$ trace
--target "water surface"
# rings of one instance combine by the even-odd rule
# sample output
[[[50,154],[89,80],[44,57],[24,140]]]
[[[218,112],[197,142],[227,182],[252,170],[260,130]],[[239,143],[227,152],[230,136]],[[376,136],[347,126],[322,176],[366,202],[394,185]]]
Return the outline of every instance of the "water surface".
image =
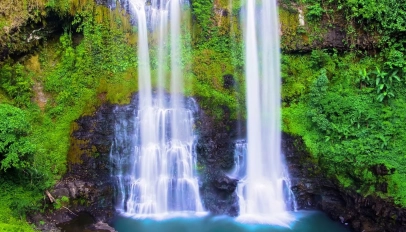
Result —
[[[138,219],[122,217],[118,217],[115,221],[113,227],[119,232],[275,232],[288,232],[292,231],[303,232],[350,232],[349,228],[328,218],[325,214],[315,211],[301,211],[293,213],[296,220],[290,224],[290,228],[269,225],[253,224],[249,224],[238,222],[233,218],[222,216],[188,217],[178,218],[172,218],[164,220],[142,219]]]

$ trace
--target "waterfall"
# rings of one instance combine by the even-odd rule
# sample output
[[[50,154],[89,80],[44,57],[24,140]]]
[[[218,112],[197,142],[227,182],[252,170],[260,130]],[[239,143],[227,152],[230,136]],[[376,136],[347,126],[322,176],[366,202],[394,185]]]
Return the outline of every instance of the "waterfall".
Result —
[[[117,107],[115,111],[116,118],[114,131],[115,135],[110,154],[110,159],[114,167],[112,175],[117,180],[117,209],[122,212],[137,217],[147,217],[184,212],[204,212],[200,199],[198,182],[195,170],[196,162],[194,123],[193,117],[197,110],[196,104],[192,98],[185,99],[182,95],[183,87],[183,77],[181,69],[181,0],[153,0],[149,2],[145,0],[120,0],[121,4],[128,7],[137,26],[138,32],[138,68],[139,90],[138,99],[128,106],[123,108]],[[158,33],[157,42],[151,46],[157,46],[157,81],[157,89],[155,94],[152,89],[149,44],[148,38],[150,33]],[[167,61],[165,57],[170,57],[171,77],[171,96],[164,92]],[[170,37],[170,50],[166,47]]]
[[[160,13],[154,15],[154,21],[158,22],[156,26],[158,31],[158,40],[156,45],[158,50],[158,68],[157,66],[158,72],[157,74],[158,78],[157,85],[158,99],[163,99],[164,90],[165,88],[166,66],[167,61],[166,57],[168,56],[168,49],[166,45],[167,41],[166,40],[168,36],[168,11],[165,6],[165,8],[160,10],[155,11]],[[154,0],[152,4],[154,9],[159,9],[160,2],[158,0]],[[162,101],[158,104],[163,105]]]
[[[289,198],[290,192],[285,190],[290,181],[283,163],[281,149],[281,139],[280,68],[279,27],[276,0],[265,0],[261,1],[247,0],[244,27],[246,85],[247,89],[247,132],[246,177],[239,182],[238,193],[240,197],[240,219],[287,226],[293,217],[288,213]]]
[[[239,140],[235,142],[234,157],[234,167],[229,174],[229,176],[233,178],[240,179],[244,178],[246,175],[246,160],[247,148],[247,144],[245,140]]]
[[[187,103],[185,108],[160,107],[155,95],[152,108],[144,108],[139,103],[141,96],[138,101],[128,106],[116,107],[114,114],[116,118],[114,131],[115,135],[110,154],[111,162],[115,167],[113,175],[117,182],[118,194],[116,208],[120,211],[135,216],[152,216],[178,212],[204,212],[200,201],[199,188],[195,171],[196,161],[196,137],[193,130],[194,120],[194,115],[197,111],[196,102],[191,98],[187,99]],[[182,137],[174,138],[172,124],[174,120],[174,115],[179,115],[176,125],[182,127]],[[167,106],[172,104],[169,95],[164,95],[163,103]],[[149,129],[149,136],[145,140],[142,130],[143,125]]]

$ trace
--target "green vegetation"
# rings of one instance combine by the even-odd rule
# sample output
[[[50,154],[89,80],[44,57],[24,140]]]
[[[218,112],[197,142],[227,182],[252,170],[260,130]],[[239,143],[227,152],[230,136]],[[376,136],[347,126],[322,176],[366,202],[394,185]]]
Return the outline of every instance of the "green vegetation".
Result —
[[[319,22],[323,19],[328,22],[326,25],[334,26],[340,24],[346,29],[347,36],[350,43],[356,43],[356,38],[363,35],[367,34],[375,40],[376,45],[385,48],[389,45],[389,49],[401,48],[403,53],[404,36],[406,29],[406,6],[401,1],[387,0],[376,1],[374,0],[362,0],[358,1],[350,0],[330,0],[326,1],[316,0],[297,0],[296,2],[301,5],[306,9],[306,16],[309,21]]]
[[[0,74],[2,78],[0,82],[1,87],[7,95],[11,98],[13,98],[16,105],[21,106],[26,106],[32,96],[32,82],[31,77],[27,78],[26,75],[27,73],[24,66],[20,64],[18,64],[12,67],[8,64],[5,64],[0,70]],[[32,73],[28,73],[28,75],[32,75]]]
[[[213,0],[197,0],[192,2],[193,16],[195,17],[198,23],[202,30],[205,34],[208,33],[211,21],[211,17],[213,13]]]
[[[55,209],[59,209],[66,206],[69,202],[69,198],[65,196],[63,196],[59,199],[56,199],[55,202],[54,207]]]
[[[317,158],[320,165],[326,173],[338,179],[343,186],[351,188],[365,195],[372,194],[377,194],[382,197],[393,197],[398,204],[406,205],[406,190],[402,176],[406,175],[405,162],[405,155],[400,144],[406,144],[406,138],[404,134],[406,117],[405,79],[398,81],[399,77],[383,72],[377,64],[382,64],[382,59],[366,56],[360,57],[352,53],[340,55],[323,51],[313,51],[311,55],[285,55],[283,61],[284,84],[283,99],[284,103],[283,118],[283,128],[285,132],[301,136],[312,155]],[[388,175],[382,176],[374,174],[375,166],[384,164],[389,170]],[[379,187],[385,182],[389,183],[387,189]]]
[[[283,127],[285,132],[301,136],[304,140],[307,148],[327,174],[339,180],[342,185],[355,190],[364,195],[372,194],[394,199],[396,203],[406,207],[406,186],[402,180],[406,176],[405,163],[405,156],[400,144],[406,144],[404,135],[405,105],[404,91],[405,87],[405,39],[404,41],[406,10],[404,4],[392,0],[376,1],[367,0],[357,1],[341,1],[297,0],[293,8],[303,9],[307,22],[303,35],[323,34],[318,25],[323,25],[328,29],[341,28],[345,30],[346,36],[345,40],[350,50],[341,54],[335,50],[323,50],[317,49],[308,54],[283,56]],[[281,29],[286,33],[288,48],[296,48],[288,39],[297,41],[297,37],[292,37],[298,24],[290,23],[290,27]],[[385,165],[389,171],[386,175],[378,175],[375,170],[378,165]],[[290,22],[286,11],[282,11],[282,21]],[[369,51],[359,51],[356,47],[369,48]],[[282,36],[282,46],[285,41]],[[388,187],[381,187],[388,183]]]
[[[245,101],[244,94],[239,94],[245,90],[243,78],[243,60],[241,40],[242,38],[242,33],[239,27],[238,19],[239,15],[233,14],[233,9],[229,9],[228,1],[220,1],[218,5],[214,5],[206,0],[201,0],[192,2],[192,14],[196,20],[200,28],[194,28],[191,41],[192,47],[189,63],[191,63],[191,72],[186,71],[186,80],[188,84],[185,89],[186,94],[190,94],[197,97],[200,101],[201,107],[208,113],[219,119],[222,118],[224,107],[228,108],[231,113],[231,118],[236,118],[238,110],[245,112],[243,107]],[[235,81],[235,86],[224,87],[223,75],[232,75]],[[229,11],[228,15],[216,14],[212,9],[220,6]],[[234,7],[240,6],[235,2]]]
[[[38,52],[17,60],[7,59],[0,68],[0,116],[4,119],[0,123],[0,187],[3,191],[0,195],[0,230],[13,231],[27,231],[33,229],[24,220],[26,213],[32,210],[42,210],[43,191],[52,187],[66,171],[70,134],[72,122],[84,114],[91,114],[102,102],[127,103],[131,94],[137,90],[136,63],[133,32],[127,16],[119,9],[111,12],[105,7],[97,6],[91,1],[85,2],[81,1],[82,5],[70,6],[69,11],[60,5],[53,9],[49,4],[46,10],[56,10],[60,15],[73,14],[72,23],[64,25],[64,33],[57,38],[48,40]],[[67,199],[61,199],[56,206],[65,204]],[[70,1],[73,5],[76,1]]]
[[[27,139],[28,132],[29,134],[30,125],[23,111],[20,109],[7,104],[0,104],[0,118],[4,119],[0,123],[0,170],[6,171],[10,168],[14,168],[20,170],[27,168],[29,164],[29,160],[31,159],[35,149],[34,145]]]

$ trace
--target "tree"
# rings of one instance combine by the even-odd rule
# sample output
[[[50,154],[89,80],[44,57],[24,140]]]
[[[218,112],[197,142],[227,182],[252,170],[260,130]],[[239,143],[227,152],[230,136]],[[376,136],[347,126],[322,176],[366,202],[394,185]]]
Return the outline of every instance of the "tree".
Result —
[[[29,166],[29,161],[33,154],[35,150],[34,146],[29,140],[27,136],[30,131],[30,125],[23,110],[13,106],[6,104],[0,104],[0,170],[6,171],[7,169],[12,168],[20,169],[25,168]]]

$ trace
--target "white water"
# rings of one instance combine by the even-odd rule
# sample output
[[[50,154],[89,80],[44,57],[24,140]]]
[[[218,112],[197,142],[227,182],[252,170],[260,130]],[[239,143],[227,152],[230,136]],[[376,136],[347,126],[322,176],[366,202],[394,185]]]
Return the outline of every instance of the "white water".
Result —
[[[229,176],[233,178],[240,179],[244,178],[246,175],[246,160],[247,148],[247,144],[245,140],[239,140],[235,142],[234,157],[234,166],[233,170],[229,173]]]
[[[133,114],[116,112],[115,141],[111,149],[111,160],[115,168],[114,174],[118,184],[117,209],[126,214],[138,217],[151,217],[182,212],[202,212],[203,208],[200,199],[197,176],[194,170],[196,165],[195,142],[193,115],[196,110],[195,102],[189,99],[187,106],[181,94],[183,90],[183,81],[181,67],[181,42],[180,38],[181,18],[181,4],[179,0],[152,0],[150,5],[144,0],[127,0],[122,2],[123,5],[128,5],[137,24],[138,32],[138,61],[139,97],[137,107],[128,105],[127,109]],[[156,44],[158,52],[158,73],[157,94],[153,94],[151,81],[149,45],[148,41],[149,33],[158,33],[158,39]],[[164,93],[167,56],[171,57],[171,90],[172,94],[170,98]],[[167,47],[168,32],[171,46],[169,55]],[[170,17],[170,25],[168,25],[168,17]]]
[[[278,20],[276,0],[267,0],[261,1],[247,0],[245,19],[245,60],[247,95],[247,162],[247,177],[241,181],[238,188],[240,199],[240,220],[244,220],[288,226],[293,217],[288,212],[288,204],[289,194],[285,194],[285,190],[289,179],[283,163],[281,149],[281,139],[280,71],[279,25]]]
[[[168,50],[167,46],[168,28],[168,17],[169,17],[167,8],[165,3],[165,7],[158,5],[161,3],[157,0],[153,0],[152,5],[153,8],[156,9],[156,13],[152,21],[156,21],[157,23],[156,27],[158,31],[158,40],[156,45],[158,50],[158,68],[157,66],[158,72],[157,74],[158,78],[157,85],[158,99],[159,99],[163,99],[165,84],[166,75],[167,69],[167,62]],[[164,104],[161,100],[160,105]]]
[[[126,214],[138,217],[152,217],[171,213],[188,212],[204,212],[200,200],[198,182],[195,171],[196,161],[196,154],[195,149],[196,137],[193,130],[194,121],[193,116],[197,109],[194,100],[189,98],[187,108],[180,108],[160,107],[155,99],[151,108],[137,108],[136,104],[116,109],[115,132],[114,142],[111,149],[111,161],[116,168],[114,174],[118,184],[117,209]],[[183,130],[178,130],[181,136],[174,138],[173,133],[173,127],[174,115],[178,115],[180,120],[175,123]],[[166,97],[163,105],[171,105],[170,98]],[[149,132],[147,136],[141,131],[144,126]]]

